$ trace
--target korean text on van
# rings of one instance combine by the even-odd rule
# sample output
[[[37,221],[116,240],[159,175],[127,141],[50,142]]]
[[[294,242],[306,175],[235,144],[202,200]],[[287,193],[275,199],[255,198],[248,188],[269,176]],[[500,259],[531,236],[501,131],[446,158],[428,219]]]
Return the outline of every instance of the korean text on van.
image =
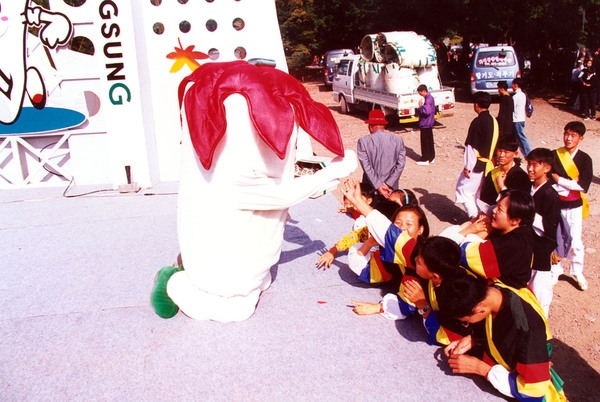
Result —
[[[488,47],[479,47],[475,52],[472,60],[471,75],[471,94],[480,91],[486,92],[492,95],[498,95],[497,84],[500,81],[506,81],[510,92],[512,92],[511,86],[513,79],[521,76],[518,60],[515,50],[510,46],[490,46]]]

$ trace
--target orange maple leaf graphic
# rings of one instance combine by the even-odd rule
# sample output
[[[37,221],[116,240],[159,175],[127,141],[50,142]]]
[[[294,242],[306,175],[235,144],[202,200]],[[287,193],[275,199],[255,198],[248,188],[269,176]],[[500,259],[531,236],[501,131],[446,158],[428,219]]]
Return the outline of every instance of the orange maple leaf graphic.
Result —
[[[184,50],[180,40],[178,37],[179,47],[174,48],[175,51],[170,53],[165,56],[169,59],[174,59],[175,61],[172,66],[170,70],[171,73],[178,72],[185,64],[193,71],[201,65],[195,60],[200,60],[210,58],[207,54],[198,51],[194,51],[195,45],[191,45]]]

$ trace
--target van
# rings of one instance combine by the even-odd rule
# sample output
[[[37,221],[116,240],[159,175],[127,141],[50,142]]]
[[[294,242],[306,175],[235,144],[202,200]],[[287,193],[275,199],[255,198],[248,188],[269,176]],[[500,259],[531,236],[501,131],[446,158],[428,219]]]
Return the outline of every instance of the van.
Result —
[[[513,79],[521,76],[519,65],[516,53],[512,46],[481,46],[475,51],[471,65],[471,94],[480,91],[486,92],[492,95],[498,95],[497,84],[500,81],[507,81],[509,92],[513,93],[511,86]]]
[[[339,62],[341,58],[345,56],[354,55],[353,49],[336,49],[327,51],[324,56],[323,68],[324,74],[324,82],[326,86],[331,86],[333,81],[334,71],[338,62]]]

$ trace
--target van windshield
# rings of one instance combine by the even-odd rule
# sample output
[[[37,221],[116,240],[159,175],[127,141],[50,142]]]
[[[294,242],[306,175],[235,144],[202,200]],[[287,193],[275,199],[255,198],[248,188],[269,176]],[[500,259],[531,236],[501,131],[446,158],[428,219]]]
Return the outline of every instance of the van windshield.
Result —
[[[331,53],[327,54],[326,63],[327,66],[331,66],[336,64],[339,60],[341,58],[345,56],[344,52],[339,52],[341,53]]]
[[[477,58],[475,62],[476,67],[498,67],[515,66],[515,58],[513,52],[509,50],[508,51],[481,51],[477,54]]]

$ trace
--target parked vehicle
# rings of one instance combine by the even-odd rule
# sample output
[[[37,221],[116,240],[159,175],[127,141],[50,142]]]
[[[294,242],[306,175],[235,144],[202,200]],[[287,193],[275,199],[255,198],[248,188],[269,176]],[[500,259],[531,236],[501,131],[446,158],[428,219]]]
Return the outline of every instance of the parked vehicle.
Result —
[[[342,57],[350,55],[354,55],[354,51],[351,49],[334,49],[326,52],[324,56],[323,68],[324,76],[324,82],[326,86],[331,86],[332,84],[334,72],[336,65]]]
[[[513,93],[511,86],[513,79],[521,76],[521,72],[519,68],[519,64],[516,53],[512,46],[480,46],[475,52],[473,56],[471,70],[471,83],[470,88],[472,94],[479,91],[487,92],[492,95],[498,95],[497,86],[498,81],[506,81],[509,88],[509,92]]]
[[[436,118],[453,115],[455,100],[454,87],[443,87],[437,68],[437,58],[435,50],[427,38],[412,32],[392,32],[366,36],[361,44],[361,55],[346,56],[340,60],[333,81],[333,99],[340,104],[342,113],[349,113],[356,109],[370,110],[374,108],[380,108],[388,115],[396,114],[400,123],[414,122],[418,120],[417,110],[421,97],[417,92],[417,86],[425,84],[435,100],[437,112]]]

